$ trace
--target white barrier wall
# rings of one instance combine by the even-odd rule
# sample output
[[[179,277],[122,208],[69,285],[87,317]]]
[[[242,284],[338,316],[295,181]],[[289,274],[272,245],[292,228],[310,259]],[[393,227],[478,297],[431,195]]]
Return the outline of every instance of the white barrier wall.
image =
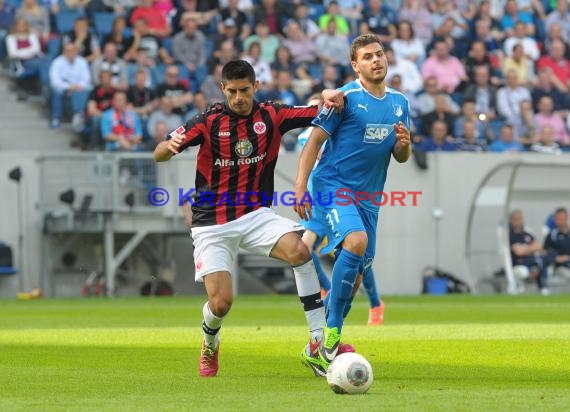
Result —
[[[553,157],[531,154],[514,155],[455,153],[436,153],[428,155],[428,170],[420,170],[412,159],[406,164],[391,163],[385,191],[421,191],[416,206],[410,205],[412,198],[408,197],[406,206],[386,206],[381,209],[374,267],[381,293],[390,294],[418,294],[421,289],[421,273],[425,266],[436,265],[465,279],[468,274],[465,258],[465,233],[469,208],[477,186],[490,170],[503,162],[520,158],[570,165],[570,155]],[[23,192],[24,240],[23,287],[27,290],[40,285],[41,250],[40,245],[42,223],[38,212],[39,192],[39,168],[35,159],[38,154],[27,152],[0,152],[0,239],[12,245],[16,255],[18,242],[18,223],[17,184],[8,179],[8,173],[13,167],[20,166],[23,172],[22,187]],[[556,206],[570,206],[567,198],[543,198],[533,194],[522,198],[514,206],[523,207],[527,216],[527,224],[539,230],[547,214]],[[172,173],[162,173],[166,180],[163,185],[171,191],[178,186],[188,189],[195,186],[193,181],[195,162],[190,155],[175,159],[176,181],[171,181]],[[570,167],[554,173],[538,169],[522,177],[522,182],[529,182],[536,187],[541,185],[567,188],[570,195]],[[284,154],[280,158],[277,168],[275,191],[291,191],[298,158],[297,154]],[[0,276],[0,296],[13,297],[18,289],[18,276]],[[480,233],[492,233],[491,244],[495,239],[497,219],[493,217],[479,223],[477,229]],[[279,205],[275,207],[279,214],[295,218],[292,207]],[[434,219],[434,209],[441,210],[441,219]],[[164,213],[180,213],[175,206]],[[475,276],[491,275],[482,271]],[[144,217],[137,225],[144,225]]]

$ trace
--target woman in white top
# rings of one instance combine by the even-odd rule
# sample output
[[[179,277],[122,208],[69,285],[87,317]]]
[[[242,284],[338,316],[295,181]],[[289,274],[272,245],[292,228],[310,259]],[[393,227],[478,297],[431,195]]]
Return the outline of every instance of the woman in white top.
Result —
[[[6,42],[8,57],[11,62],[11,69],[14,75],[18,78],[38,77],[39,73],[41,52],[40,43],[37,34],[32,31],[27,21],[23,18],[17,18],[15,21],[10,33],[6,38]]]
[[[401,58],[409,60],[416,64],[420,68],[426,56],[425,47],[420,39],[416,37],[411,23],[407,21],[400,21],[398,24],[398,33],[396,38],[392,41],[391,46],[397,58]]]

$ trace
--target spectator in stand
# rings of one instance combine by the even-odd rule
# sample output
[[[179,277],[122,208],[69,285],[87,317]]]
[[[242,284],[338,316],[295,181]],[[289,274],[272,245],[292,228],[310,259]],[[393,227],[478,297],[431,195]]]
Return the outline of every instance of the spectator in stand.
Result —
[[[165,16],[154,4],[156,0],[139,0],[139,4],[133,9],[130,18],[130,24],[134,27],[138,19],[143,19],[147,22],[148,28],[148,33],[162,39],[170,36],[171,32],[170,26]]]
[[[189,121],[195,116],[206,111],[209,105],[204,94],[200,90],[194,94],[194,99],[192,109],[189,111],[187,113],[183,120],[183,122]]]
[[[352,68],[350,64],[349,56],[350,52],[349,48],[349,44],[345,35],[337,34],[336,24],[334,20],[330,20],[325,32],[318,36],[315,43],[316,45],[316,53],[322,64],[334,64],[343,77],[348,71],[352,72]]]
[[[437,82],[437,78],[434,76],[430,76],[424,79],[424,91],[418,95],[418,97],[415,102],[415,106],[413,109],[417,114],[419,116],[426,114],[435,110],[435,98],[440,92]],[[447,95],[447,105],[453,114],[459,113],[460,109],[456,102],[454,102],[451,96]]]
[[[550,12],[547,17],[545,23],[545,28],[547,32],[550,32],[551,27],[555,25],[559,25],[561,29],[562,34],[562,38],[568,42],[570,39],[570,14],[568,4],[568,0],[557,0],[556,3],[556,9]]]
[[[135,81],[133,85],[128,88],[127,98],[130,108],[135,111],[143,123],[147,120],[150,114],[156,109],[158,102],[155,91],[151,87],[147,86],[147,75],[146,71],[142,69],[137,69],[135,76]]]
[[[199,30],[203,33],[209,33],[212,19],[219,14],[219,9],[218,0],[181,0],[175,3],[177,6],[176,11],[172,17],[171,26],[174,34],[182,31],[181,21],[183,16],[188,16],[194,18],[197,22]]]
[[[125,91],[128,89],[128,84],[126,64],[123,60],[118,57],[116,47],[114,43],[107,43],[104,47],[102,56],[98,57],[93,63],[91,67],[92,73],[92,79],[94,79],[94,84],[98,84],[99,74],[102,71],[110,71],[112,74],[112,84],[115,89]]]
[[[496,73],[494,66],[487,52],[484,41],[473,41],[471,45],[465,65],[466,74],[470,83],[475,83],[475,69],[482,66],[487,66],[488,72],[492,74],[490,80],[493,85],[500,85],[500,80]]]
[[[435,77],[437,82],[438,88],[443,90],[450,94],[455,92],[461,83],[468,80],[463,64],[456,57],[449,54],[449,47],[444,40],[436,40],[432,54],[426,60],[421,68],[421,72],[424,80],[431,76]]]
[[[307,5],[302,2],[295,5],[295,14],[294,18],[299,24],[305,36],[311,40],[313,40],[319,35],[321,31],[318,26],[316,22],[311,19],[308,15],[309,11]]]
[[[336,25],[335,26],[335,34],[341,35],[346,37],[350,35],[350,27],[347,21],[344,17],[339,14],[339,7],[337,1],[330,1],[326,9],[326,13],[320,16],[318,21],[318,25],[322,32],[328,32],[329,22],[334,21]]]
[[[564,57],[565,50],[564,43],[559,40],[552,42],[550,54],[540,58],[537,63],[537,70],[544,68],[550,68],[562,85],[568,89],[570,86],[570,61]]]
[[[90,33],[87,19],[84,17],[78,17],[74,23],[74,30],[71,32],[63,35],[63,43],[74,42],[79,50],[79,55],[85,58],[90,64],[102,54],[99,45],[99,39],[95,33]]]
[[[504,59],[502,63],[502,70],[504,74],[514,70],[517,74],[519,84],[526,87],[531,87],[537,79],[534,70],[534,62],[524,55],[522,44],[515,44],[513,47],[512,55]]]
[[[425,152],[436,151],[441,151],[448,152],[455,151],[456,147],[453,141],[448,135],[448,130],[447,126],[445,122],[440,120],[436,120],[432,125],[431,132],[429,137],[423,139],[419,145],[419,149]]]
[[[554,141],[561,145],[566,146],[570,145],[570,137],[564,121],[565,115],[558,112],[554,112],[554,106],[553,99],[549,96],[542,96],[539,101],[538,106],[539,111],[535,116],[535,120],[538,128],[541,129],[545,126],[549,126],[552,128]]]
[[[128,11],[130,11],[136,7],[138,3],[138,0],[102,0],[102,6],[106,8],[103,10],[98,9],[101,6],[97,6],[94,11],[98,12],[101,11],[112,12],[116,15],[126,15]],[[92,6],[94,3],[98,3],[98,1],[90,0],[88,4],[88,7]]]
[[[291,54],[289,49],[285,46],[281,46],[276,50],[276,54],[274,60],[271,64],[271,68],[274,79],[277,75],[277,71],[285,70],[290,72],[291,76],[294,78],[311,81],[312,80],[308,74],[305,65],[298,65],[294,62]]]
[[[244,42],[244,49],[248,50],[251,43],[255,42],[259,43],[261,50],[261,60],[271,64],[275,58],[276,49],[281,45],[278,36],[269,33],[269,29],[267,23],[264,21],[258,21],[255,26],[255,34],[249,36]]]
[[[113,75],[111,71],[103,70],[99,72],[98,84],[91,92],[87,104],[87,120],[90,126],[89,141],[84,140],[80,143],[83,149],[98,150],[102,148],[103,144],[100,124],[104,112],[112,107],[112,103],[115,90],[112,84],[112,79]]]
[[[499,58],[503,55],[501,47],[502,32],[495,32],[491,31],[491,24],[492,24],[490,19],[481,19],[475,21],[475,33],[472,40],[484,42],[486,48],[489,53]]]
[[[364,13],[363,19],[368,25],[369,29],[372,33],[377,34],[382,42],[386,45],[396,38],[397,31],[396,30],[397,16],[396,12],[389,7],[383,4],[382,0],[368,0],[368,7]]]
[[[150,59],[156,62],[160,61],[165,64],[171,64],[173,61],[167,50],[163,47],[162,40],[157,36],[151,32],[147,22],[144,18],[137,18],[134,24],[131,38],[128,49],[125,55],[125,60],[129,61],[133,61],[136,59],[137,51],[141,48],[147,50],[148,56]],[[152,1],[150,0],[142,0],[145,1]]]
[[[423,81],[420,73],[416,65],[412,61],[396,55],[392,47],[385,47],[385,52],[388,64],[388,69],[386,78],[388,83],[393,75],[400,75],[403,80],[402,83],[402,87],[406,94],[415,94],[423,88]]]
[[[554,276],[562,276],[570,280],[570,231],[568,225],[568,212],[566,208],[558,208],[554,214],[554,221],[556,228],[551,230],[545,239],[544,248],[554,264]]]
[[[463,124],[463,128],[460,134],[456,135],[461,137],[456,140],[456,149],[459,151],[478,152],[478,153],[487,151],[487,145],[486,141],[478,138],[476,124],[473,120],[466,120]]]
[[[223,43],[227,42],[231,42],[233,48],[238,55],[244,51],[243,46],[243,42],[239,35],[238,28],[235,21],[231,16],[222,22],[223,26],[223,34],[217,36],[216,40],[214,44],[214,49],[213,56],[218,58]]]
[[[536,62],[540,56],[540,53],[538,45],[535,39],[527,34],[526,31],[525,24],[519,21],[515,24],[514,29],[513,35],[507,38],[504,43],[504,52],[506,56],[511,57],[513,53],[513,47],[518,44],[522,45],[523,49],[524,55],[534,62]]]
[[[238,50],[234,46],[233,40],[227,40],[221,44],[219,49],[214,51],[214,55],[208,71],[211,75],[214,71],[214,68],[218,65],[224,65],[228,62],[235,59],[239,58]]]
[[[299,97],[295,95],[292,86],[292,81],[290,73],[287,71],[279,71],[275,80],[275,90],[279,98],[279,101],[285,104],[294,106],[300,102]]]
[[[51,30],[49,13],[47,9],[38,4],[37,0],[22,0],[21,7],[16,10],[15,18],[22,18],[26,20],[31,28],[38,36],[41,44],[46,44],[50,34]]]
[[[562,152],[558,143],[554,141],[554,131],[553,127],[547,124],[542,126],[539,133],[539,138],[537,142],[531,145],[530,151],[543,154],[551,154],[558,155],[562,153]]]
[[[293,11],[286,8],[282,1],[278,3],[277,0],[261,0],[260,6],[256,7],[253,14],[255,23],[262,21],[267,22],[269,29],[269,33],[276,35],[283,35],[284,23],[285,20],[293,17]]]
[[[516,123],[521,114],[520,106],[522,101],[526,100],[531,101],[530,91],[524,87],[519,85],[518,80],[518,75],[516,71],[512,70],[506,73],[506,85],[498,90],[497,95],[497,109],[499,114],[505,118],[508,122],[512,124]]]
[[[118,15],[113,19],[112,29],[110,33],[104,36],[103,44],[110,43],[114,43],[117,50],[117,53],[120,58],[125,59],[125,55],[129,49],[131,41],[130,37],[126,36],[125,33],[127,25],[126,24],[126,19],[123,15]]]
[[[532,102],[529,100],[523,100],[520,104],[520,116],[516,117],[513,125],[515,137],[525,148],[529,148],[536,139],[537,129],[534,112],[532,108]]]
[[[154,129],[149,132],[150,139],[143,141],[143,149],[141,150],[148,151],[154,151],[157,145],[163,141],[170,131],[169,132],[168,127],[165,122],[159,121],[154,125]]]
[[[322,80],[318,83],[314,85],[311,91],[311,94],[321,93],[324,89],[336,89],[342,87],[342,83],[338,77],[338,73],[335,66],[330,64],[324,66]],[[387,72],[390,73],[390,71]]]
[[[302,65],[306,68],[311,64],[315,63],[317,59],[316,48],[315,42],[308,38],[303,32],[298,22],[294,20],[289,20],[285,29],[286,37],[282,42],[283,46],[289,50],[293,61],[296,65]]]
[[[481,119],[475,109],[476,108],[474,100],[464,100],[462,106],[462,113],[454,120],[453,133],[454,136],[462,136],[464,131],[464,124],[467,122],[473,122],[475,129],[475,135],[476,139],[483,141],[489,140],[487,130],[487,123]]]
[[[50,126],[53,128],[59,128],[64,108],[64,99],[69,98],[71,102],[71,108],[73,115],[73,123],[78,130],[80,123],[82,126],[84,114],[89,93],[92,87],[91,82],[91,76],[88,62],[82,57],[78,55],[77,46],[73,43],[69,43],[63,46],[63,53],[52,61],[49,71],[49,75],[51,91],[51,122]]]
[[[477,22],[482,21],[486,21],[488,25],[489,32],[494,39],[501,41],[504,37],[504,33],[502,32],[499,20],[492,14],[491,6],[491,2],[488,0],[484,0],[479,3],[474,19],[475,26],[477,26]]]
[[[454,39],[456,54],[463,58],[465,48],[463,44],[467,36],[468,30],[468,24],[457,9],[454,3],[447,0],[435,0],[433,4],[432,21],[434,36],[442,36],[441,37],[449,35]]]
[[[206,42],[206,38],[198,29],[197,21],[192,17],[184,17],[182,23],[184,27],[183,31],[174,36],[173,43],[173,56],[176,61],[184,65],[189,72],[191,77],[197,85],[201,84],[207,76],[207,69],[206,62],[207,58],[205,48]]]
[[[105,111],[101,119],[101,126],[102,136],[106,143],[106,151],[139,151],[143,149],[142,145],[143,131],[140,119],[134,110],[128,109],[126,93],[118,90],[114,95],[112,108]]]
[[[398,24],[397,37],[391,42],[390,46],[398,58],[409,60],[416,65],[419,69],[423,63],[426,57],[425,47],[422,43],[420,39],[415,37],[414,30],[411,23],[407,21],[400,21]]]
[[[413,22],[415,35],[423,44],[425,46],[431,43],[433,36],[432,19],[431,14],[425,5],[425,2],[418,0],[404,0],[401,8],[398,14],[398,21],[406,21]]]
[[[246,39],[251,34],[251,28],[249,25],[247,15],[242,11],[238,7],[239,0],[229,0],[227,7],[220,10],[220,20],[218,24],[218,34],[223,37],[227,36],[228,27],[232,27],[236,30],[231,37],[236,37],[242,41]]]
[[[5,39],[14,24],[15,12],[14,8],[9,0],[0,0],[0,61],[3,61],[7,55]]]
[[[158,82],[156,70],[156,65],[154,61],[148,57],[148,53],[146,49],[140,48],[137,52],[136,58],[136,62],[131,62],[127,64],[127,70],[128,76],[129,86],[135,83],[135,75],[137,71],[141,70],[145,72],[146,76],[146,82],[145,86],[151,88],[155,88]]]
[[[538,75],[537,82],[531,92],[534,110],[538,112],[538,104],[542,96],[548,96],[552,98],[554,111],[559,112],[567,109],[570,105],[569,95],[567,93],[568,89],[562,85],[556,76],[555,76],[550,68],[544,68],[539,70]]]
[[[564,55],[565,58],[568,59],[570,58],[570,45],[567,39],[565,39],[562,31],[562,27],[558,24],[553,24],[550,28],[542,46],[543,51],[542,55],[551,53],[552,43],[558,41],[562,42],[565,50]]]
[[[255,73],[255,77],[259,82],[259,86],[261,90],[268,90],[273,88],[273,75],[269,64],[261,59],[261,48],[259,43],[254,42],[249,45],[248,53],[242,56],[242,59],[248,62],[253,68]]]
[[[450,133],[453,129],[455,116],[447,104],[447,95],[444,93],[440,93],[435,96],[435,106],[433,111],[421,116],[421,131],[424,136],[427,136],[432,130],[432,126],[435,121],[443,121],[446,125],[446,130]]]
[[[471,100],[475,102],[475,112],[486,122],[493,122],[497,117],[497,88],[490,83],[490,75],[488,67],[484,66],[480,66],[475,69],[474,79],[475,83],[468,84],[463,95],[464,100]]]
[[[36,33],[32,31],[27,21],[22,18],[16,18],[13,26],[6,38],[7,55],[10,60],[11,70],[12,74],[21,82],[28,82],[32,79],[36,79],[39,77],[42,53],[39,39]]]
[[[515,139],[513,126],[509,124],[503,124],[499,138],[494,141],[489,147],[489,152],[502,153],[508,152],[512,153],[524,151],[524,147],[517,141]]]
[[[215,66],[212,74],[208,76],[202,84],[200,90],[203,94],[208,104],[212,104],[218,102],[224,102],[224,95],[220,88],[220,84],[222,80],[222,71],[224,64],[220,63]]]
[[[520,21],[525,24],[525,31],[528,36],[534,36],[536,32],[535,26],[533,22],[532,16],[530,13],[519,10],[517,0],[507,0],[505,7],[505,12],[501,20],[501,29],[505,32],[507,36],[513,36],[516,23]]]
[[[152,136],[158,122],[162,122],[166,124],[168,133],[174,130],[178,127],[183,123],[183,119],[180,115],[173,113],[173,107],[171,98],[164,96],[159,99],[159,105],[158,109],[152,112],[148,118],[147,127],[148,136]]]
[[[187,79],[181,80],[178,67],[175,65],[168,65],[165,71],[164,83],[160,84],[157,89],[157,96],[161,98],[165,96],[171,98],[173,106],[173,112],[183,117],[189,109],[189,105],[193,102],[193,96],[190,90]]]
[[[353,34],[358,34],[358,26],[359,22],[363,20],[363,9],[364,7],[363,0],[336,0],[339,6],[339,14],[346,18],[349,23],[351,30]],[[372,8],[371,7],[371,3],[378,0],[368,0],[368,9]],[[325,0],[324,2],[325,6],[331,0]],[[394,19],[393,23],[395,23],[395,12],[394,15]]]

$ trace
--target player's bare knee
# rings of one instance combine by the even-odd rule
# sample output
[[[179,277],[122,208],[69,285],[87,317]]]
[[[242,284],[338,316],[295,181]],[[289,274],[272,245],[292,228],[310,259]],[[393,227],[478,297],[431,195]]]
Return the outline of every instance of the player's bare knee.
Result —
[[[343,244],[343,248],[354,254],[359,256],[363,256],[366,250],[368,241],[366,232],[353,232],[348,235],[344,240]]]
[[[295,246],[289,255],[289,263],[293,266],[299,266],[304,264],[311,260],[311,255],[309,250],[307,246],[299,239]]]
[[[224,317],[229,311],[232,305],[233,301],[233,297],[229,294],[220,294],[215,296],[214,296],[209,299],[209,303],[210,309],[214,315],[220,317]]]

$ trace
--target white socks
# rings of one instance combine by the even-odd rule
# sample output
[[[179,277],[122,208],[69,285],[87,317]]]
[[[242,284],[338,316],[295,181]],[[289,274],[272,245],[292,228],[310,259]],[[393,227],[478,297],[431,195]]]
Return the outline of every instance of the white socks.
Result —
[[[323,335],[323,329],[326,323],[324,308],[320,293],[320,288],[316,271],[312,259],[300,266],[293,267],[298,294],[303,305],[312,342],[321,340]]]
[[[206,302],[203,307],[203,313],[204,319],[202,324],[202,328],[204,333],[204,340],[206,345],[212,348],[216,348],[219,343],[219,332],[223,322],[223,317],[218,317],[211,312],[208,302]]]

